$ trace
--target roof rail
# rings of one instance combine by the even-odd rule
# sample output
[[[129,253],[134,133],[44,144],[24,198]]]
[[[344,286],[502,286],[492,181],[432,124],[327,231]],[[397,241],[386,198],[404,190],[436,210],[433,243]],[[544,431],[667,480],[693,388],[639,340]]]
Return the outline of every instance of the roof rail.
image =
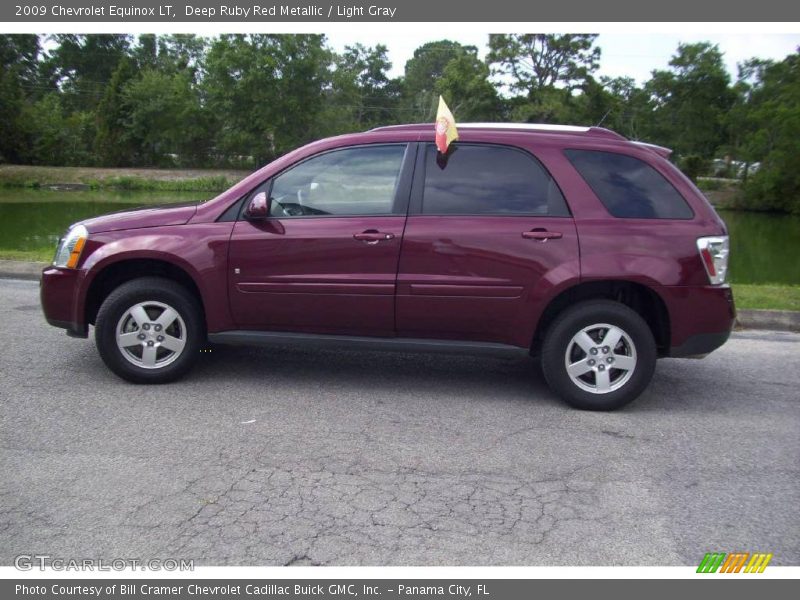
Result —
[[[625,140],[624,136],[608,129],[597,127],[551,124],[496,122],[469,122],[465,123],[455,123],[458,129],[487,129],[521,131],[535,131],[547,133],[558,133],[579,134]],[[433,123],[417,123],[415,124],[407,124],[383,126],[374,128],[369,131],[391,131],[414,130],[432,128]]]

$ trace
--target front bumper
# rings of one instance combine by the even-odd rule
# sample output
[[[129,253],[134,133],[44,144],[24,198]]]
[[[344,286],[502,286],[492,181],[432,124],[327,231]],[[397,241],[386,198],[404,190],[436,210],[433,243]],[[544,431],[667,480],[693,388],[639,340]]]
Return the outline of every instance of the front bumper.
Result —
[[[46,267],[42,273],[40,284],[40,299],[45,318],[50,325],[65,329],[70,336],[84,338],[88,336],[88,327],[83,317],[82,305],[79,301],[79,293],[84,274],[81,270]]]

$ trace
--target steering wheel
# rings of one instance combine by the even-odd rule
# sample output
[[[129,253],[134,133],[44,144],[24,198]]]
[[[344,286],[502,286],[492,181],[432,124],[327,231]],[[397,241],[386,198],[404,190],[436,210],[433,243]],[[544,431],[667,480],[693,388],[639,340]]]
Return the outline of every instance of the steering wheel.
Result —
[[[282,209],[284,213],[288,216],[301,216],[305,214],[303,207],[301,205],[293,204],[288,204],[286,205],[282,205]]]

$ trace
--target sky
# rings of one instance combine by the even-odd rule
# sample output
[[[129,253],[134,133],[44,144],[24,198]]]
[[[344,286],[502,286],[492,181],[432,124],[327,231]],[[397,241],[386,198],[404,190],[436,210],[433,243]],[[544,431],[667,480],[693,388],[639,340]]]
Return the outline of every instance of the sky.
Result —
[[[614,33],[601,33],[596,41],[602,52],[600,67],[596,75],[613,77],[626,76],[633,77],[640,84],[649,79],[652,69],[668,69],[668,62],[680,43],[691,43],[706,41],[717,44],[724,55],[727,67],[732,77],[737,75],[737,63],[752,57],[780,60],[797,49],[800,44],[800,34],[757,33],[753,34],[732,33],[718,34],[690,32],[685,34],[669,33],[628,34]],[[404,28],[396,33],[385,30],[375,32],[363,31],[354,36],[351,30],[325,32],[329,43],[337,51],[355,43],[373,46],[381,43],[387,46],[392,68],[389,75],[395,77],[402,75],[406,61],[412,57],[414,50],[425,43],[445,37],[466,45],[473,45],[479,48],[480,55],[483,59],[487,51],[488,34],[466,31],[457,35],[438,36],[428,31],[415,32]]]

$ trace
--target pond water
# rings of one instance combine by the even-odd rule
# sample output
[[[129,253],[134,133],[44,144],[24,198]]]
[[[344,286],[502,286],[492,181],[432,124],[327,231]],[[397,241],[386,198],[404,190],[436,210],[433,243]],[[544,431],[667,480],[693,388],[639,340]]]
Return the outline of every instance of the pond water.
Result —
[[[718,211],[729,228],[731,248],[730,281],[737,283],[778,283],[800,285],[800,216],[796,216],[738,211]]]
[[[58,238],[71,223],[92,216],[146,205],[208,200],[217,194],[210,192],[166,192],[52,191],[48,190],[0,189],[0,250],[45,251],[52,254]],[[730,280],[737,283],[783,283],[800,285],[800,217],[746,212],[724,211],[720,213],[730,229],[732,251]]]
[[[44,249],[52,253],[59,238],[70,224],[86,218],[143,206],[208,200],[217,194],[210,192],[121,192],[99,191],[62,191],[19,189],[0,189],[0,250],[40,251]]]

